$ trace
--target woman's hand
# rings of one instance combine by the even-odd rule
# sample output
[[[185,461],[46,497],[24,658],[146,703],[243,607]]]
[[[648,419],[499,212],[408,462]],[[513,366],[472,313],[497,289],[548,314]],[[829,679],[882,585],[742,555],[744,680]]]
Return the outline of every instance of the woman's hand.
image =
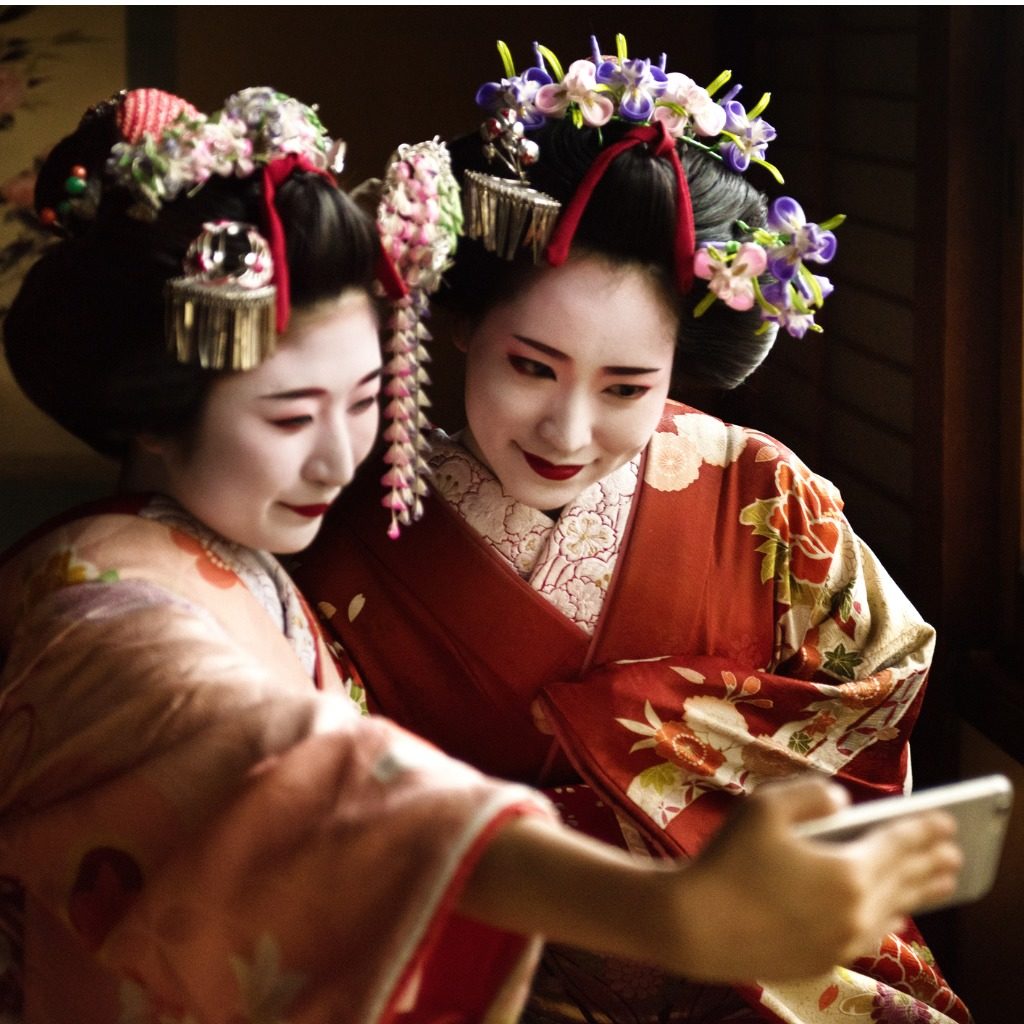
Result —
[[[765,786],[742,804],[698,859],[691,864],[639,861],[622,852],[542,820],[523,819],[506,826],[486,849],[463,894],[459,908],[468,915],[512,931],[544,934],[547,938],[602,953],[647,962],[694,979],[715,982],[783,980],[814,976],[871,950],[881,936],[899,926],[906,914],[953,891],[962,856],[952,838],[956,828],[951,817],[937,812],[876,828],[852,843],[828,843],[798,838],[790,827],[796,822],[834,812],[847,800],[840,788],[817,777]]]
[[[763,787],[737,810],[695,863],[679,871],[678,884],[685,905],[681,927],[690,930],[691,908],[705,908],[696,934],[691,933],[690,975],[709,980],[736,980],[740,977],[779,980],[814,975],[869,952],[886,932],[900,929],[907,914],[953,892],[962,858],[954,839],[955,821],[945,813],[930,813],[875,828],[853,842],[839,843],[800,839],[792,832],[791,824],[835,812],[848,801],[840,787],[815,777]]]

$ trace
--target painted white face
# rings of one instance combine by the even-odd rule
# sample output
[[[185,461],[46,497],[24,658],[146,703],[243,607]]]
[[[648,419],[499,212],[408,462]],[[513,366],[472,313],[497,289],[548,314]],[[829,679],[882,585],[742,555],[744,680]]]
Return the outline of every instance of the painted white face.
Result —
[[[351,479],[373,445],[377,429],[381,363],[377,319],[367,294],[354,290],[310,312],[296,313],[275,354],[252,370],[225,376],[213,385],[192,443],[159,442],[167,492],[202,522],[231,541],[280,554],[300,551],[314,539],[325,511]]]
[[[648,442],[660,419],[669,388],[677,321],[654,282],[640,269],[617,267],[597,257],[588,256],[537,272],[517,295],[492,309],[466,339],[467,447],[495,473],[506,492],[527,505],[544,511],[563,507],[585,489],[632,459]]]

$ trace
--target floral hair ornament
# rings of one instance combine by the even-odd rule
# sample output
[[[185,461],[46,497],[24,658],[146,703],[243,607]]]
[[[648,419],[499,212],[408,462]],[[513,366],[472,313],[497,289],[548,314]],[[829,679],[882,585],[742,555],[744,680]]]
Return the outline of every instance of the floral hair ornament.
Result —
[[[421,517],[428,473],[425,408],[430,405],[423,387],[430,382],[424,367],[430,358],[425,345],[431,338],[424,321],[429,314],[429,295],[438,288],[443,272],[450,265],[463,221],[459,192],[446,147],[436,139],[413,145],[402,145],[391,158],[382,187],[377,216],[384,256],[404,286],[405,294],[395,299],[385,349],[386,394],[384,439],[388,446],[383,457],[388,468],[381,481],[387,491],[381,503],[392,512],[388,536],[397,539],[401,527]]]
[[[270,356],[276,347],[275,310],[275,286],[270,283],[273,276],[273,260],[269,245],[253,226],[233,221],[206,222],[200,235],[191,243],[184,260],[186,275],[169,281],[166,286],[166,332],[178,361],[185,363],[198,362],[202,367],[239,371],[251,369]]]
[[[135,90],[119,96],[116,121],[122,140],[113,146],[106,168],[113,181],[134,195],[137,202],[128,212],[139,219],[155,219],[163,204],[194,193],[212,177],[247,177],[262,173],[262,235],[251,225],[228,227],[207,225],[186,256],[185,275],[168,286],[168,341],[180,360],[196,359],[209,368],[249,369],[275,350],[277,336],[286,330],[290,317],[290,293],[284,231],[274,202],[278,187],[297,171],[319,174],[336,187],[335,174],[341,172],[345,143],[329,139],[315,109],[268,87],[253,87],[230,96],[218,112],[206,117],[183,99],[156,89]],[[226,257],[244,237],[249,246],[246,258],[262,267],[258,286],[251,268],[219,272],[230,262]],[[275,312],[268,324],[264,315],[268,306]]]
[[[153,219],[163,204],[200,187],[211,177],[247,177],[279,157],[300,156],[322,173],[332,168],[343,144],[331,141],[314,109],[268,87],[254,87],[229,96],[222,109],[207,117],[184,100],[155,89],[134,90],[123,95],[117,121],[124,141],[114,144],[107,167],[115,182],[135,194],[137,201],[131,212],[141,219]]]
[[[841,214],[819,225],[807,222],[802,207],[790,197],[780,197],[771,203],[765,228],[752,229],[741,223],[740,228],[751,236],[751,242],[708,243],[697,251],[694,261],[695,275],[709,281],[708,293],[694,309],[694,317],[700,317],[716,299],[737,310],[746,310],[758,306],[762,319],[761,333],[776,324],[795,337],[803,337],[808,330],[821,333],[822,329],[813,318],[833,289],[828,278],[814,274],[807,266],[807,262],[823,264],[831,260],[836,250],[836,240],[832,230],[846,219]],[[766,271],[772,279],[763,285],[758,280]]]
[[[618,34],[615,56],[605,56],[592,36],[590,58],[574,61],[566,71],[550,49],[535,43],[536,66],[517,74],[506,45],[499,43],[507,77],[484,85],[477,91],[477,103],[499,116],[513,114],[524,133],[542,126],[547,118],[570,119],[578,127],[600,128],[614,119],[637,126],[598,156],[559,222],[544,255],[553,266],[567,257],[578,220],[601,173],[621,150],[644,142],[657,156],[671,159],[678,181],[685,182],[674,141],[702,150],[722,161],[732,172],[743,173],[753,165],[761,166],[781,185],[783,175],[765,158],[768,145],[776,136],[775,128],[761,117],[771,98],[768,92],[748,111],[737,98],[743,87],[735,85],[719,100],[714,97],[731,79],[732,71],[724,71],[705,89],[681,73],[668,71],[664,53],[657,62],[628,56],[625,36]],[[765,230],[737,225],[751,240],[718,243],[697,249],[688,241],[692,212],[681,185],[675,248],[677,279],[682,292],[694,275],[709,281],[709,292],[694,311],[699,317],[718,298],[737,309],[759,308],[766,331],[774,322],[796,337],[820,328],[812,318],[832,289],[829,280],[809,272],[803,261],[827,263],[835,253],[834,229],[846,218],[840,215],[820,225],[807,223],[797,202],[786,196],[773,203]],[[756,277],[768,271],[776,280],[761,287]],[[656,124],[661,135],[647,134]]]

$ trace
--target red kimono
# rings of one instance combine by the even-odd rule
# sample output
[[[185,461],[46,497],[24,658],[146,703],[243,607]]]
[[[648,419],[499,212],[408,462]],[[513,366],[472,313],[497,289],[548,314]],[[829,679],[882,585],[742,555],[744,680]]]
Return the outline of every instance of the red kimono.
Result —
[[[317,606],[367,686],[369,705],[487,772],[549,788],[570,824],[638,851],[692,857],[715,830],[735,799],[767,780],[814,769],[838,778],[858,800],[902,791],[907,781],[909,732],[919,711],[934,635],[847,524],[838,492],[774,440],[670,402],[645,454],[580,495],[555,521],[510,499],[486,468],[457,443],[440,436],[432,462],[440,500],[431,500],[423,521],[389,542],[372,481],[348,495],[297,570],[300,585]],[[654,1020],[885,1021],[967,1021],[970,1016],[936,971],[915,929],[890,937],[876,957],[802,985],[756,985],[733,991],[689,984],[653,972],[564,950],[549,951],[526,1020]]]

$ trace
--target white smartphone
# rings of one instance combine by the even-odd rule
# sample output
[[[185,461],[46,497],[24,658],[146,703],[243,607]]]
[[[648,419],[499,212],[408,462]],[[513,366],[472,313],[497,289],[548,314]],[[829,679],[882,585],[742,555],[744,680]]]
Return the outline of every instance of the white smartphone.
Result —
[[[945,810],[956,818],[958,827],[957,840],[964,854],[964,862],[956,890],[949,898],[920,909],[929,911],[978,900],[991,889],[996,876],[1013,800],[1013,788],[1009,778],[996,774],[940,786],[903,796],[887,797],[848,807],[832,815],[799,823],[794,827],[797,834],[807,838],[840,841],[855,838],[871,826],[935,809]]]

